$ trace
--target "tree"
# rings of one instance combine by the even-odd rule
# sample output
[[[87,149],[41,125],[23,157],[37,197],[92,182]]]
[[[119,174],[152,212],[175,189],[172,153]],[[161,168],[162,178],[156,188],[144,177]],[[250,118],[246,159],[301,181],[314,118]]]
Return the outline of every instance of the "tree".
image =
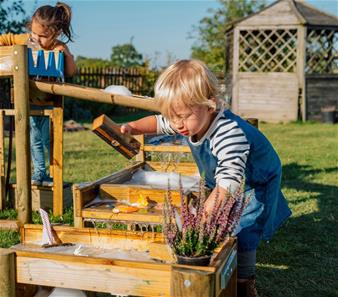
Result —
[[[128,68],[132,67],[141,66],[144,64],[143,57],[143,55],[138,52],[132,43],[132,42],[112,47],[111,62],[115,67],[119,67]]]
[[[79,68],[85,67],[94,68],[101,68],[112,67],[112,63],[108,60],[103,59],[99,58],[89,58],[82,56],[77,56],[76,61],[76,66]]]
[[[225,60],[225,32],[229,25],[229,23],[241,18],[249,15],[261,9],[265,6],[265,0],[218,0],[221,6],[219,9],[209,9],[207,12],[213,15],[205,17],[199,21],[199,25],[193,28],[193,32],[197,32],[198,36],[197,37],[191,36],[192,38],[196,38],[197,40],[192,47],[192,57],[203,61],[214,71],[218,72],[224,70]]]
[[[0,0],[0,34],[11,32],[16,34],[24,32],[26,25],[28,21],[28,17],[26,16],[25,11],[23,7],[23,0],[13,1]]]

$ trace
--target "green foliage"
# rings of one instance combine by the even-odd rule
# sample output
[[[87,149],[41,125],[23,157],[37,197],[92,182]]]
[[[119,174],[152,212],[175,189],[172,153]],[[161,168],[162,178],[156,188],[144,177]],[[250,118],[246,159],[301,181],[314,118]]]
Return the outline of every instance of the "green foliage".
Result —
[[[9,32],[17,34],[24,32],[27,21],[28,23],[28,18],[25,13],[23,6],[23,0],[14,1],[0,0],[0,34],[9,33]]]
[[[75,61],[77,67],[80,68],[84,67],[89,68],[100,68],[111,67],[113,66],[111,62],[109,60],[105,60],[100,58],[87,58],[83,56],[77,56],[77,57]]]
[[[201,19],[198,26],[194,27],[194,32],[197,32],[197,37],[192,37],[198,40],[192,45],[192,57],[204,61],[213,71],[217,72],[224,71],[225,59],[225,33],[227,28],[229,27],[229,23],[251,14],[259,10],[264,7],[266,0],[219,0],[220,6],[218,9],[209,9],[208,11],[211,15]]]
[[[125,43],[127,44],[117,45],[112,47],[111,60],[112,65],[116,67],[128,68],[132,67],[141,66],[144,64],[143,59],[143,55],[138,52],[132,43]]]
[[[18,232],[12,231],[0,231],[0,248],[8,248],[20,242],[20,236]]]

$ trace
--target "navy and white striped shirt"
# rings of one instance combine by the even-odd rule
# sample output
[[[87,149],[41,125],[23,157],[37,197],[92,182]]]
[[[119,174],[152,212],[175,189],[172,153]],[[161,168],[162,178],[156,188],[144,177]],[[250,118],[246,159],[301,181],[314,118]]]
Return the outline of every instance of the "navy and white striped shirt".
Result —
[[[190,136],[189,140],[190,146],[199,146],[207,139],[209,144],[211,153],[217,161],[217,165],[214,174],[215,181],[220,186],[226,189],[231,189],[231,191],[235,191],[239,185],[245,174],[246,163],[250,150],[250,145],[243,131],[234,120],[228,119],[224,116],[224,110],[221,110],[212,123],[203,137],[198,142],[193,142]],[[161,115],[157,115],[157,132],[160,134],[166,134],[173,135],[177,133],[170,125],[169,121]]]

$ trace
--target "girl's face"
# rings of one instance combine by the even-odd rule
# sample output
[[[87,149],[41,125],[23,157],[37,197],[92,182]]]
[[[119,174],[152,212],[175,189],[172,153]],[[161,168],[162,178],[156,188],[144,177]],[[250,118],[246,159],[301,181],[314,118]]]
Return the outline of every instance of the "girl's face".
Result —
[[[209,127],[214,117],[213,118],[214,109],[204,105],[200,105],[189,107],[184,104],[180,102],[175,102],[173,106],[173,111],[176,116],[170,119],[169,119],[173,127],[176,131],[182,135],[187,136],[192,136],[199,140],[205,133]]]
[[[38,42],[42,49],[48,50],[52,50],[55,44],[56,39],[59,34],[58,33],[51,30],[47,27],[42,25],[35,20],[33,18],[31,26],[31,35],[33,39],[37,42]]]

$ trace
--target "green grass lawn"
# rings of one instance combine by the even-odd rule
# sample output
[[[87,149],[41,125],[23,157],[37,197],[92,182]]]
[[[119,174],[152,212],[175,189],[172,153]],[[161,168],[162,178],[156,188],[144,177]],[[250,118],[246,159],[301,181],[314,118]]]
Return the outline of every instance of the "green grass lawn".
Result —
[[[261,124],[260,128],[270,140],[280,155],[283,165],[283,191],[288,200],[293,212],[292,216],[283,227],[279,230],[270,243],[262,243],[258,249],[257,274],[259,292],[261,297],[321,297],[338,296],[338,166],[338,125],[330,125],[307,123],[294,123],[290,124]],[[64,178],[66,182],[76,183],[95,180],[126,166],[129,162],[119,155],[109,146],[88,130],[83,132],[65,133],[64,142]],[[18,234],[11,232],[0,232],[0,246],[7,247],[19,241]],[[0,217],[15,217],[15,213],[11,211],[0,212]],[[71,209],[60,221],[71,221]]]

